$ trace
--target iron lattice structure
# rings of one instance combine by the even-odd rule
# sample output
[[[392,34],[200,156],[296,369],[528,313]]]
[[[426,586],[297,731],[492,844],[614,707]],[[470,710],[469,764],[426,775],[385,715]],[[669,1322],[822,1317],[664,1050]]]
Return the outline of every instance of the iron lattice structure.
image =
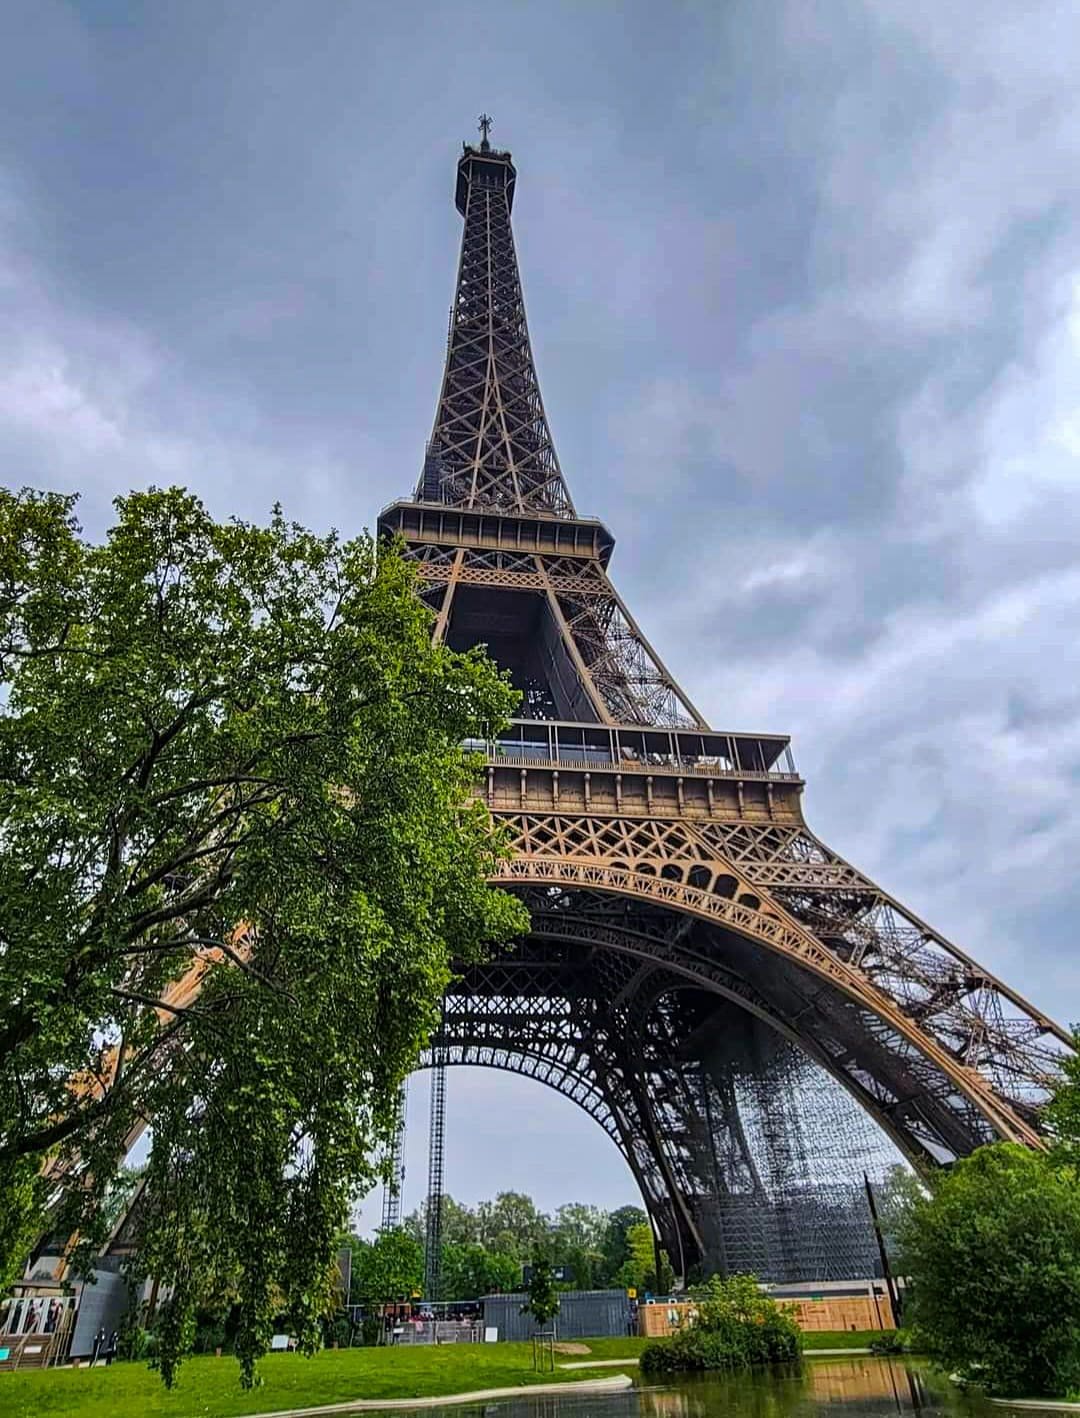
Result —
[[[433,1048],[435,1062],[477,1064],[527,1073],[573,1099],[607,1130],[634,1172],[656,1229],[677,1270],[753,1268],[777,1280],[869,1272],[875,1243],[861,1216],[861,1172],[900,1154],[924,1172],[999,1137],[1039,1147],[1039,1112],[1070,1037],[1056,1024],[824,845],[804,823],[801,781],[786,737],[711,730],[651,647],[607,576],[614,540],[601,522],[577,515],[554,451],[530,346],[511,226],[516,174],[509,153],[491,148],[485,132],[480,146],[466,145],[457,170],[456,201],[464,226],[442,391],[416,494],[383,510],[381,532],[403,537],[440,637],[459,650],[484,642],[523,693],[522,718],[497,740],[472,746],[486,753],[485,802],[515,843],[499,879],[528,902],[533,928],[508,956],[461,970]]]
[[[430,1065],[432,1072],[429,1124],[428,1190],[425,1214],[425,1262],[424,1295],[430,1301],[441,1300],[442,1242],[442,1221],[444,1186],[443,1172],[444,1166],[446,1077],[447,1058],[445,1044],[441,1037],[434,1042],[430,1051]]]
[[[407,1123],[408,1079],[401,1083],[397,1096],[395,1123],[386,1161],[388,1174],[383,1189],[381,1228],[383,1232],[399,1228],[401,1221],[401,1210],[405,1171],[405,1139]]]

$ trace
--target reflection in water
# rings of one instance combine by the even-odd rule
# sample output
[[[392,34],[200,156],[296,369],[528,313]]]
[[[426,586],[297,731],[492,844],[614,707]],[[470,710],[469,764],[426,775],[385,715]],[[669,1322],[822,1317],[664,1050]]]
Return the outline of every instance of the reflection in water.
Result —
[[[636,1407],[626,1409],[637,1418],[709,1418],[720,1413],[732,1418],[889,1418],[909,1414],[932,1418],[961,1412],[952,1392],[929,1395],[921,1371],[898,1360],[859,1358],[806,1361],[801,1371],[745,1374],[724,1377],[688,1378],[677,1386],[652,1389],[642,1386]]]
[[[613,1393],[532,1395],[488,1404],[424,1410],[425,1418],[995,1418],[1002,1411],[959,1391],[917,1363],[873,1357],[855,1357],[806,1361],[801,1371],[758,1372],[721,1377],[689,1377],[677,1383],[653,1383],[640,1377],[636,1389]]]

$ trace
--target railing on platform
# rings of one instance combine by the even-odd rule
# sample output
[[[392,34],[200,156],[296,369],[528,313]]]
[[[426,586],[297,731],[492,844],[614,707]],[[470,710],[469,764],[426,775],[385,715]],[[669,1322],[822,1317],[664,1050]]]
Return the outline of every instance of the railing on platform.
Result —
[[[495,738],[466,740],[465,747],[495,764],[580,769],[612,769],[631,772],[664,772],[711,777],[799,781],[787,737],[750,735],[534,720],[513,720],[508,729]]]

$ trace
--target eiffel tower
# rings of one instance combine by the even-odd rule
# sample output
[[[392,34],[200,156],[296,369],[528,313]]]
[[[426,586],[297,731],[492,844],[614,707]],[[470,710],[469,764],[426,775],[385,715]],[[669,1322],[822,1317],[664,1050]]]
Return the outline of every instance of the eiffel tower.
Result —
[[[486,756],[483,797],[514,843],[499,880],[528,903],[533,928],[511,951],[463,969],[450,991],[428,1062],[480,1065],[526,1073],[569,1097],[600,1123],[621,1150],[641,1190],[656,1235],[678,1271],[750,1269],[776,1281],[851,1272],[852,1258],[807,1252],[811,1233],[827,1252],[842,1232],[827,1181],[808,1164],[817,1135],[832,1129],[842,1147],[859,1119],[923,1173],[998,1138],[1040,1147],[1039,1112],[1069,1035],[820,841],[803,820],[801,780],[786,736],[713,730],[666,668],[608,577],[615,540],[602,522],[578,514],[556,456],[532,357],[511,223],[517,173],[509,152],[493,149],[484,117],[479,146],[466,144],[457,166],[456,204],[464,223],[442,388],[416,492],[381,512],[380,533],[403,538],[440,637],[457,650],[483,643],[523,694],[521,718],[495,740],[471,745]]]

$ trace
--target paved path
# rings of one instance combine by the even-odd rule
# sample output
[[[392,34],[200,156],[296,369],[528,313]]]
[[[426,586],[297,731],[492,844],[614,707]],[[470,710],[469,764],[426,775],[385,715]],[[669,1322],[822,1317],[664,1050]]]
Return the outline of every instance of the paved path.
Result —
[[[1075,1402],[1047,1400],[1011,1400],[994,1398],[990,1401],[996,1405],[1014,1409],[1037,1410],[1060,1412],[1080,1412],[1080,1402]]]
[[[809,1359],[817,1357],[832,1357],[858,1355],[868,1355],[873,1352],[867,1347],[856,1347],[852,1348],[837,1348],[803,1349],[802,1354],[803,1359]]]
[[[638,1366],[640,1360],[636,1357],[597,1359],[576,1362],[559,1364],[558,1368],[565,1370],[577,1370],[591,1368],[600,1368]]]
[[[632,1381],[626,1374],[607,1378],[507,1387],[438,1396],[391,1399],[359,1399],[341,1403],[246,1415],[245,1418],[319,1418],[323,1415],[331,1415],[394,1410],[412,1410],[522,1396],[529,1394],[574,1393],[602,1393],[619,1391],[631,1386]]]

